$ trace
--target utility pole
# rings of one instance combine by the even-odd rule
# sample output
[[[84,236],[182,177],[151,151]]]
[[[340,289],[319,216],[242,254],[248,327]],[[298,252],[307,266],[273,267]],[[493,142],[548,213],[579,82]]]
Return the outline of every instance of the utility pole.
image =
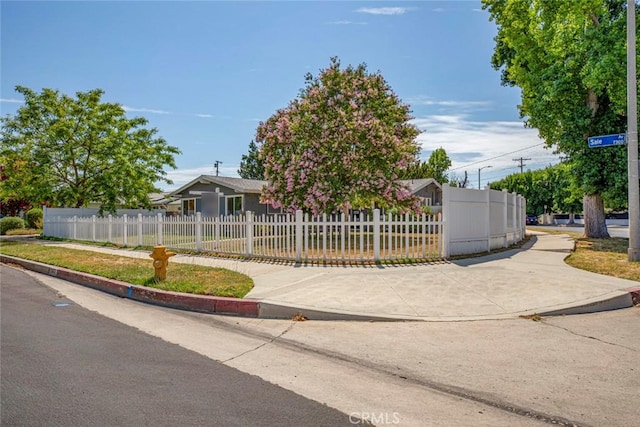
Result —
[[[521,158],[512,159],[513,161],[521,163],[519,165],[520,169],[520,173],[523,173],[523,167],[527,165],[523,163],[525,162],[523,161],[531,160],[530,158],[526,158],[520,157]]]
[[[629,239],[628,262],[640,262],[640,192],[638,155],[637,104],[636,46],[636,15],[635,0],[627,0],[627,138],[628,160],[628,191],[629,213]]]
[[[220,175],[219,174],[219,166],[223,163],[220,161],[216,160],[214,164],[214,165],[216,172],[216,176]]]

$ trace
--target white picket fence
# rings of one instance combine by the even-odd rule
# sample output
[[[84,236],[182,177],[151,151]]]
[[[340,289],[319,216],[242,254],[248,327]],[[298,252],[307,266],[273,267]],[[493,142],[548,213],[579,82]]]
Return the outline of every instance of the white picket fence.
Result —
[[[522,196],[504,191],[455,188],[443,186],[443,200],[442,213],[437,215],[381,215],[380,210],[373,210],[370,215],[359,214],[354,216],[334,215],[310,216],[299,211],[294,214],[256,216],[249,211],[245,215],[214,218],[200,216],[166,217],[161,214],[150,216],[139,214],[135,216],[82,217],[77,215],[64,217],[51,215],[45,209],[44,222],[44,236],[96,242],[106,242],[128,246],[151,246],[162,244],[170,248],[229,255],[284,260],[322,262],[415,261],[447,258],[451,256],[486,252],[499,248],[505,248],[522,240],[525,235],[526,200]]]
[[[172,217],[139,215],[132,217],[125,215],[117,217],[46,217],[44,223],[44,235],[70,239],[112,243],[128,246],[145,246],[164,245],[170,248],[231,255],[302,261],[365,261],[433,259],[441,257],[441,246],[442,222],[434,216],[390,215],[382,216],[376,208],[370,216],[362,213],[351,217],[322,215],[314,217],[298,212],[294,215],[271,215],[255,216],[251,211],[243,215],[214,218],[204,217],[199,213],[193,216]]]

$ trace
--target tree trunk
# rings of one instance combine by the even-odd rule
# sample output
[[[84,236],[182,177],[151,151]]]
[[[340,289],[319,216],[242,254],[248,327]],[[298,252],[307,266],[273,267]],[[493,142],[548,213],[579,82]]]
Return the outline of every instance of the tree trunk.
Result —
[[[610,238],[606,225],[606,220],[604,210],[604,205],[603,200],[600,194],[595,194],[591,195],[585,195],[583,199],[583,208],[584,228],[585,236],[588,238]]]

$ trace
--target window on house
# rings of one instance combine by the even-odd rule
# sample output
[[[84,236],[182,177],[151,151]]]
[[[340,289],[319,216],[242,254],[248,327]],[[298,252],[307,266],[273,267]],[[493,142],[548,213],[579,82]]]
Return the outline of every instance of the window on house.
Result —
[[[242,213],[243,209],[243,196],[239,195],[240,196],[226,196],[226,215],[238,215]]]
[[[184,199],[186,200],[182,200],[182,211],[183,215],[195,215],[196,210],[196,206],[195,199]]]

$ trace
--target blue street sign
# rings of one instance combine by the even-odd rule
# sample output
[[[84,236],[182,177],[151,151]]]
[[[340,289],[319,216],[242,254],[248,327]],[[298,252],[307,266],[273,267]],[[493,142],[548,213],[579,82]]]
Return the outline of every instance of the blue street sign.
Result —
[[[623,134],[617,134],[600,136],[590,137],[588,139],[588,144],[590,148],[613,146],[622,145],[626,144],[626,134],[622,133]]]

